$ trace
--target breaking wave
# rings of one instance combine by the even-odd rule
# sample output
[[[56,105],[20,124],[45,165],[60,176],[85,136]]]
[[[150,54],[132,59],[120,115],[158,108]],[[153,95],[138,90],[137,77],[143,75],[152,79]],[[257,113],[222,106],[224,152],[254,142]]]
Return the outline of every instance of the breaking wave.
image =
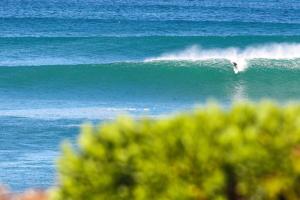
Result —
[[[225,48],[221,48],[205,49],[200,46],[196,45],[189,47],[181,51],[173,52],[169,53],[165,53],[160,56],[145,59],[146,62],[161,61],[197,61],[208,60],[223,59],[228,60],[232,63],[237,63],[238,71],[244,71],[248,66],[248,61],[252,60],[261,59],[283,60],[287,60],[300,58],[300,43],[271,43],[273,44],[257,45],[249,46],[245,48],[231,47]]]

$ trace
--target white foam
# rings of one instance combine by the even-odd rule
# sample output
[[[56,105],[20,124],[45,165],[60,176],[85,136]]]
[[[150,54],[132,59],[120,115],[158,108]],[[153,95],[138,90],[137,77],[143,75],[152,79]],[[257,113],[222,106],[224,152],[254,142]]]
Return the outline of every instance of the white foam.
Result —
[[[30,109],[7,110],[0,110],[0,117],[23,117],[27,118],[50,119],[104,119],[114,119],[117,115],[129,113],[134,115],[145,114],[149,112],[149,108],[136,108],[126,107],[122,108],[116,107],[86,107],[82,108],[52,108]]]
[[[162,54],[162,56],[145,59],[146,62],[153,61],[194,61],[216,59],[226,59],[232,62],[237,62],[238,71],[244,71],[247,67],[247,61],[253,59],[291,59],[300,58],[300,44],[296,43],[270,43],[272,44],[257,45],[249,46],[243,49],[235,47],[209,49],[205,49],[200,46],[196,45],[189,47],[181,51]]]

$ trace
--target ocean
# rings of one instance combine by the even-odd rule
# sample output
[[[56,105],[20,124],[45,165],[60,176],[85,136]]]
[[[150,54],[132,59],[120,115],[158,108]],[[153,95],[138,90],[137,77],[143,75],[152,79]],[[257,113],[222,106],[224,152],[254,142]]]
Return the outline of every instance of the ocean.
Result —
[[[29,188],[48,188],[56,183],[55,167],[61,142],[67,139],[75,143],[80,129],[80,125],[85,122],[99,123],[112,120],[117,116],[126,113],[138,118],[142,116],[159,117],[200,106],[211,100],[216,101],[226,107],[235,101],[259,101],[263,99],[272,99],[282,104],[300,99],[300,2],[296,0],[267,0],[263,1],[253,0],[246,1],[242,0],[118,0],[114,1],[102,0],[10,0],[0,2],[0,182],[15,191],[22,191]],[[237,73],[234,72],[232,62],[237,62]]]

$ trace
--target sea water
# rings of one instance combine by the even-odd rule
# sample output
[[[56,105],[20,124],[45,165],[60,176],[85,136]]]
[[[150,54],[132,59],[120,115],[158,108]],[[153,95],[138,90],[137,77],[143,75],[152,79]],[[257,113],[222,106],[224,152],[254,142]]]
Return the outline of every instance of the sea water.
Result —
[[[56,184],[55,162],[59,154],[59,145],[65,138],[75,142],[82,122],[100,123],[114,119],[119,114],[127,113],[135,117],[145,116],[158,117],[182,110],[188,110],[197,105],[203,105],[208,99],[214,99],[226,107],[234,101],[248,100],[257,101],[267,98],[283,103],[300,100],[300,2],[296,0],[277,1],[273,0],[258,1],[254,0],[204,0],[200,1],[186,0],[122,0],[115,1],[96,0],[16,0],[12,1],[0,1],[0,182],[6,184],[15,191],[21,191],[28,188],[47,188]],[[237,74],[234,73],[232,62],[237,62]]]

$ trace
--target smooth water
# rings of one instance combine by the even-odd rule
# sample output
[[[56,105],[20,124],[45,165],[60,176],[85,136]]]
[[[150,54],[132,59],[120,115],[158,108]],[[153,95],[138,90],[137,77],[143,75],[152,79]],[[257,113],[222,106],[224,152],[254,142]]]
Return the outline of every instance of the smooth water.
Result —
[[[236,100],[249,100],[258,101],[265,98],[274,99],[282,103],[300,100],[300,2],[295,0],[276,1],[272,0],[261,1],[225,0],[210,1],[160,0],[120,0],[116,1],[96,0],[16,0],[12,1],[0,1],[0,180],[17,192],[28,188],[47,188],[55,183],[55,161],[59,153],[59,145],[65,139],[75,140],[81,123],[88,121],[95,123],[113,119],[120,113],[128,113],[136,117],[145,115],[155,117],[182,110],[187,110],[210,99],[217,100],[226,107]],[[238,63],[238,74],[234,73],[231,62]]]

